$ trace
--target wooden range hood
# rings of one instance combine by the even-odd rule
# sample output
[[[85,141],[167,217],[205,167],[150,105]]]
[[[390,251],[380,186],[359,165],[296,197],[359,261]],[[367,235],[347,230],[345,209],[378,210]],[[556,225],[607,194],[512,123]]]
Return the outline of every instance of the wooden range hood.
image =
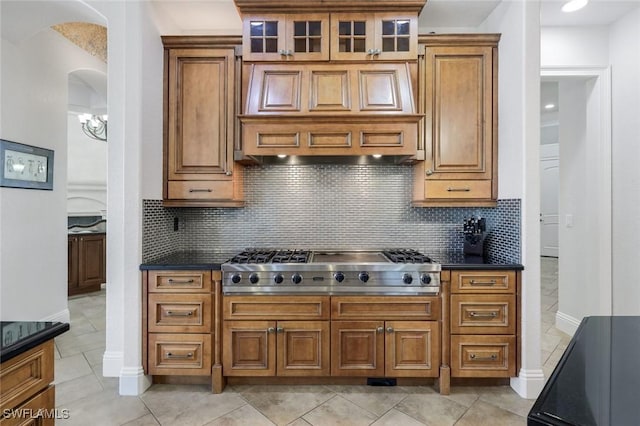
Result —
[[[417,53],[417,17],[426,0],[374,0],[347,2],[340,0],[263,1],[257,0],[234,0],[244,20],[243,59],[243,112],[238,116],[241,126],[241,150],[236,152],[235,159],[241,161],[261,161],[265,158],[280,155],[310,157],[348,157],[368,155],[392,156],[398,161],[416,159],[420,124],[424,116],[416,109]],[[322,47],[320,52],[291,54],[292,50],[280,50],[276,53],[254,54],[251,36],[253,26],[276,20],[287,22],[279,30],[292,40],[293,24],[306,24],[311,20],[322,21]],[[388,52],[383,48],[372,54],[343,51],[340,44],[343,20],[366,21],[367,37],[375,31],[377,40],[367,39],[367,52],[371,43],[382,43],[382,20],[395,24],[395,20],[411,23],[411,38],[406,51]]]

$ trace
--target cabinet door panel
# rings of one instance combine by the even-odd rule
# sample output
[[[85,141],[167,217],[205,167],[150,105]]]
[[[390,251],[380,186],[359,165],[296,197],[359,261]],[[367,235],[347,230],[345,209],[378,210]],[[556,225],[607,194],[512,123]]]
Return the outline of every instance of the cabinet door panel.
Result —
[[[71,295],[78,285],[78,236],[69,236],[68,239],[68,294]]]
[[[233,146],[233,118],[234,94],[232,89],[234,80],[234,54],[232,49],[171,49],[169,53],[169,89],[168,100],[169,104],[168,125],[168,180],[214,180],[226,176],[226,172],[231,170],[232,154],[229,146]]]
[[[106,253],[106,241],[104,233],[97,235],[88,235],[79,237],[78,252],[79,271],[78,274],[78,286],[87,288],[91,290],[100,290],[100,285],[106,281],[106,267],[105,263]]]
[[[331,374],[335,376],[357,376],[380,377],[384,375],[384,322],[380,321],[333,321],[331,325]]]
[[[439,359],[439,326],[436,321],[424,322],[400,321],[387,321],[385,325],[386,329],[385,358],[385,372],[387,376],[404,377],[438,377],[440,364]]]
[[[329,321],[279,321],[277,325],[277,376],[330,376],[330,347]]]
[[[273,376],[276,372],[276,346],[275,321],[224,321],[223,330],[223,375],[228,376]]]
[[[426,154],[427,168],[434,172],[426,179],[492,179],[492,141],[493,107],[492,84],[492,47],[478,47],[433,47],[426,50],[426,101],[427,133]]]

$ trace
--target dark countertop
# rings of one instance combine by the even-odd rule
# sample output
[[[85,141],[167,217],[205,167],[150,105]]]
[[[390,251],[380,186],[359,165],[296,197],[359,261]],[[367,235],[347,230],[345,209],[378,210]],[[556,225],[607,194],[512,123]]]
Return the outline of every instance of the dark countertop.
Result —
[[[640,418],[640,405],[637,392],[640,384],[640,371],[638,367],[638,353],[640,353],[640,317],[614,316],[597,316],[584,319],[528,415],[528,425],[578,425],[582,426],[637,425]]]
[[[10,322],[4,321],[0,323],[0,334],[2,339],[0,342],[0,362],[4,362],[29,350],[69,330],[69,323],[51,322],[22,321]]]
[[[220,270],[222,264],[238,252],[228,253],[204,251],[178,251],[151,261],[146,262],[140,265],[140,270]],[[428,253],[433,259],[441,263],[443,269],[482,269],[486,270],[507,269],[515,269],[520,270],[524,269],[523,265],[516,263],[511,263],[488,259],[477,256],[466,256],[461,252],[444,251],[438,252]]]
[[[235,253],[226,253],[203,251],[179,251],[144,263],[140,265],[140,270],[221,270],[221,264],[232,258]]]
[[[497,259],[493,259],[488,257],[464,255],[461,251],[441,251],[427,253],[431,258],[441,264],[444,270],[450,269],[479,270],[491,270],[508,269],[523,270],[524,266],[519,263],[512,263]]]

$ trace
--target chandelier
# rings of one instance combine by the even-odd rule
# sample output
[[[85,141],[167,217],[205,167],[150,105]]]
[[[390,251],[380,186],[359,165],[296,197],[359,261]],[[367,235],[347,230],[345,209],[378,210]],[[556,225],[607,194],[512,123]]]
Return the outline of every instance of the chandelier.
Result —
[[[79,114],[78,118],[81,124],[83,132],[88,136],[94,139],[103,141],[107,141],[107,125],[108,115],[94,115],[85,113],[83,114]]]

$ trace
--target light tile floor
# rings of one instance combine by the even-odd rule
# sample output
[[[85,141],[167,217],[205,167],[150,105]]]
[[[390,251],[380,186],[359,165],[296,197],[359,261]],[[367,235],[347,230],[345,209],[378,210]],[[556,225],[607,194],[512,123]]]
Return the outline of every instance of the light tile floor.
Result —
[[[212,395],[207,386],[189,385],[154,385],[141,396],[119,396],[117,378],[102,378],[102,357],[105,347],[105,291],[69,299],[71,330],[55,339],[56,347],[55,375],[57,408],[69,409],[70,419],[56,421],[60,425],[275,425],[313,426],[334,425],[371,425],[382,426],[445,425],[471,426],[524,425],[533,400],[521,399],[509,386],[491,387],[452,387],[451,395],[441,396],[430,387],[419,386],[413,387],[321,386],[228,386],[222,394]],[[571,339],[553,326],[557,307],[557,259],[542,258],[542,358],[547,378]]]

